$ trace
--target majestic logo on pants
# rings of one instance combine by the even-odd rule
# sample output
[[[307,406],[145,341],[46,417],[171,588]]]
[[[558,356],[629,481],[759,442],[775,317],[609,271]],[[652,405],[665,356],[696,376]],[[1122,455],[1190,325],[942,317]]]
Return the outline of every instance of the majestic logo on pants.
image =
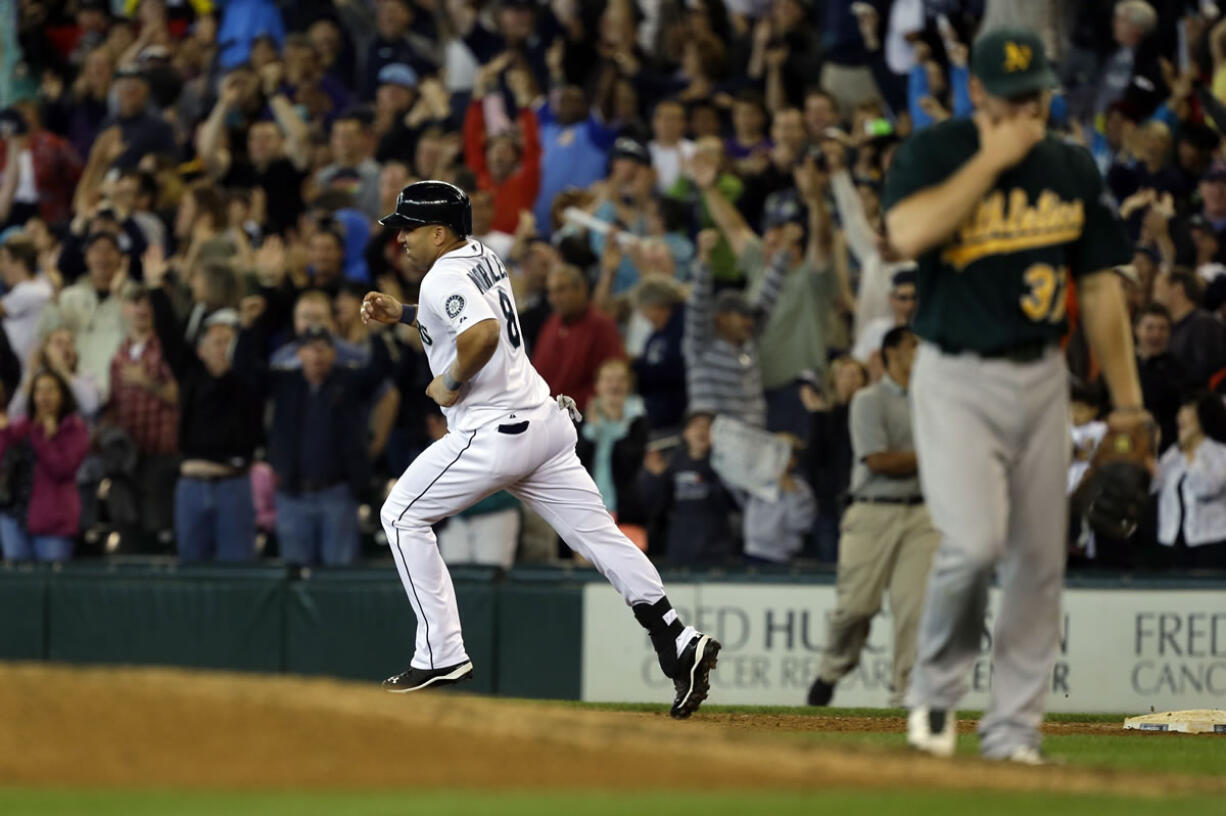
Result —
[[[446,302],[445,307],[446,313],[448,317],[453,319],[458,316],[465,306],[465,298],[461,295],[457,294],[449,297]]]

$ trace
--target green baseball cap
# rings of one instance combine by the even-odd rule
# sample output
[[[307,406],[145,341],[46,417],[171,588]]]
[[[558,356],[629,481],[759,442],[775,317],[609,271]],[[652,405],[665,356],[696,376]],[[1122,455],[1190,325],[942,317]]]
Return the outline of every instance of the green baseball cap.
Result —
[[[1009,99],[1055,87],[1059,83],[1047,60],[1043,43],[1034,31],[1016,28],[998,28],[977,37],[973,45],[971,57],[971,71],[983,84],[987,92],[993,96]]]

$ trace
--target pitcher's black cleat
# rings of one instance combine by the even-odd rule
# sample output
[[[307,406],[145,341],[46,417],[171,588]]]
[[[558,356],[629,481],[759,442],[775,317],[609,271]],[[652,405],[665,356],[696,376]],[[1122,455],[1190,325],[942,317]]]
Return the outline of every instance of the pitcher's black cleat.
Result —
[[[407,671],[384,680],[382,685],[385,690],[395,693],[405,693],[454,684],[472,678],[474,668],[470,660],[448,667],[433,669],[423,669],[410,667]]]
[[[678,658],[678,667],[674,679],[676,695],[669,714],[674,718],[681,719],[689,717],[707,697],[709,690],[709,674],[716,666],[721,644],[709,635],[699,634],[692,639]]]
[[[818,677],[815,679],[808,692],[807,700],[808,705],[812,706],[821,707],[828,706],[832,699],[834,691],[834,686]]]

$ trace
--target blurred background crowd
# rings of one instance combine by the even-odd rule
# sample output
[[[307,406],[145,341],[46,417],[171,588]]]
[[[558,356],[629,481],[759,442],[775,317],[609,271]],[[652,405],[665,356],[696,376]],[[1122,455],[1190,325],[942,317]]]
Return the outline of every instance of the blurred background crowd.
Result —
[[[7,409],[0,418],[0,540],[6,560],[59,560],[114,552],[172,554],[185,561],[279,558],[294,564],[343,564],[382,553],[376,512],[391,480],[447,426],[423,390],[431,379],[415,329],[363,326],[358,304],[371,287],[413,302],[422,277],[376,220],[413,179],[447,179],[472,196],[474,232],[511,270],[526,348],[553,392],[571,395],[585,413],[579,451],[624,531],[661,564],[833,563],[853,465],[847,413],[853,396],[898,361],[889,352],[917,307],[913,267],[893,254],[882,233],[881,183],[896,145],[910,133],[969,112],[967,52],[977,32],[1006,23],[1040,30],[1064,83],[1051,105],[1053,134],[1091,150],[1136,247],[1126,277],[1145,398],[1164,435],[1150,518],[1130,543],[1069,539],[1073,565],[1226,567],[1186,555],[1226,537],[1226,330],[1226,21],[1210,0],[551,0],[22,0],[0,4],[0,278],[0,377]],[[570,553],[508,494],[495,494],[444,525],[439,542],[449,563],[554,562]],[[711,464],[711,421],[721,414],[784,436],[794,453],[779,479],[779,501],[765,505],[725,486]],[[1100,434],[1106,395],[1076,327],[1067,341],[1073,395],[1074,483]]]

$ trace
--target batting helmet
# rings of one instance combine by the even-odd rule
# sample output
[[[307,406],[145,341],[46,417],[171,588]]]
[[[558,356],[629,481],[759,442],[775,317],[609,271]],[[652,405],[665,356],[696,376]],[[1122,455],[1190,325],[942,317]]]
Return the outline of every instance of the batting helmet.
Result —
[[[460,237],[466,237],[472,233],[471,203],[467,194],[457,186],[443,181],[427,180],[413,183],[403,188],[398,197],[394,212],[378,220],[381,225],[397,229],[411,229],[427,225],[442,225],[449,228]]]

